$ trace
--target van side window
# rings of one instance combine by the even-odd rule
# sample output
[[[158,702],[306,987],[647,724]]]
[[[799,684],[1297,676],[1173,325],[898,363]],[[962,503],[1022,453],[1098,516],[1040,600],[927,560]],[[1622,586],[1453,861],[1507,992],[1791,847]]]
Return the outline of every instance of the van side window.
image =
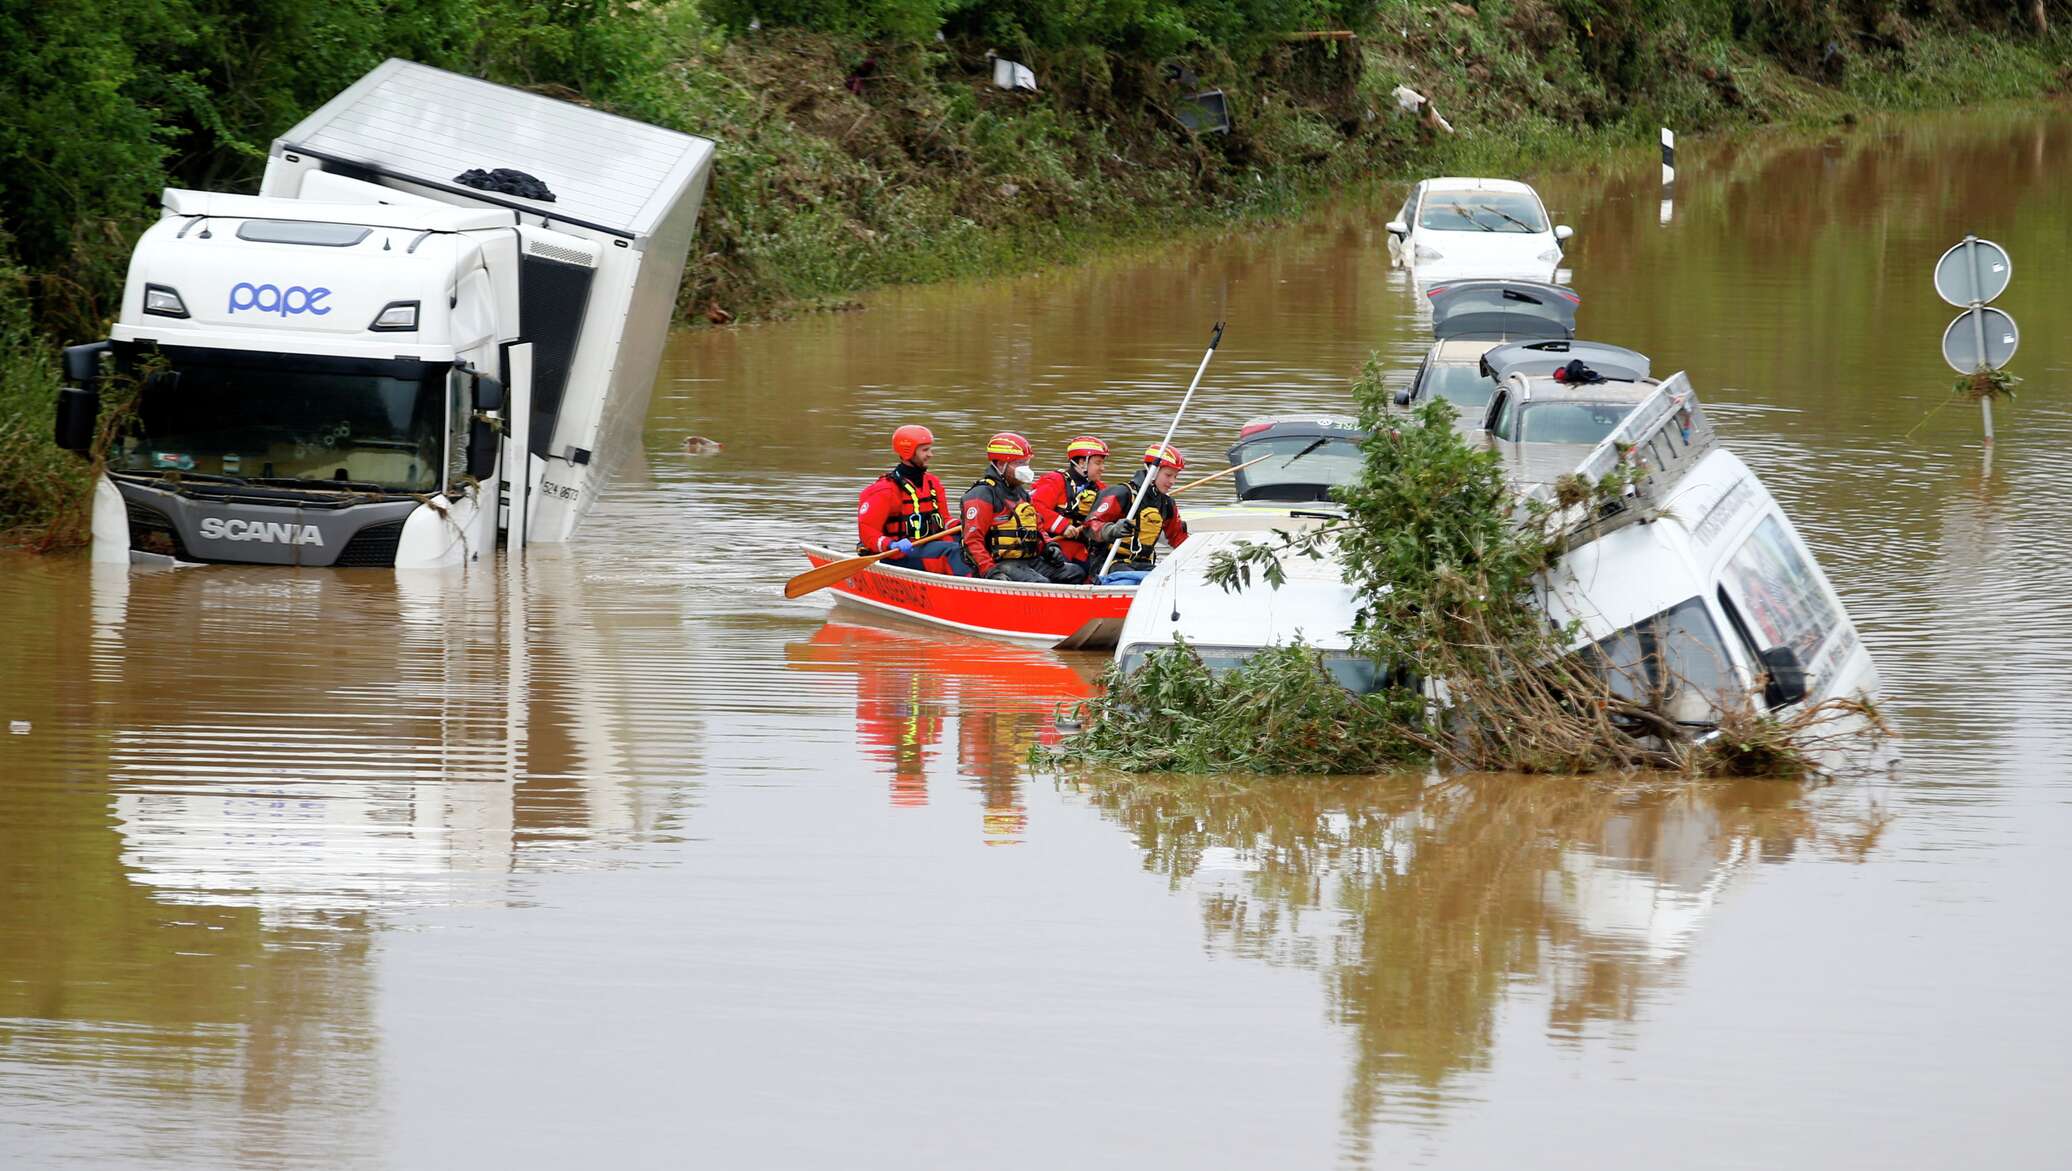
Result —
[[[1728,613],[1748,626],[1757,650],[1780,646],[1793,646],[1802,664],[1814,664],[1819,649],[1842,620],[1836,606],[1792,537],[1774,515],[1763,520],[1729,559],[1723,574],[1723,587],[1731,593],[1735,604]]]

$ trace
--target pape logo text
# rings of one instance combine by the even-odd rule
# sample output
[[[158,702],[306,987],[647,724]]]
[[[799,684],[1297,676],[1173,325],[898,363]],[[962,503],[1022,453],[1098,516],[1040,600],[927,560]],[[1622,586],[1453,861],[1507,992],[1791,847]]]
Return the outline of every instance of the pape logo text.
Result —
[[[327,288],[308,288],[301,286],[290,286],[284,289],[276,285],[241,282],[229,290],[228,313],[234,313],[244,310],[253,310],[283,316],[305,314],[326,315],[332,310],[319,304],[332,292]]]

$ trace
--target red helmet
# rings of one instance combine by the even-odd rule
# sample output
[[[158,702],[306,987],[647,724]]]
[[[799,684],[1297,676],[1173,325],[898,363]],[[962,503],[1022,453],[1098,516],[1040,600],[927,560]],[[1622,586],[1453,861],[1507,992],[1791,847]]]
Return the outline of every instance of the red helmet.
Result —
[[[1008,432],[1000,432],[991,437],[986,446],[985,453],[989,461],[1008,462],[1033,458],[1033,449],[1028,440],[1018,433]]]
[[[1185,467],[1185,460],[1179,449],[1171,444],[1154,444],[1147,448],[1144,455],[1144,463],[1153,466],[1169,466],[1182,471]]]
[[[1082,435],[1071,440],[1066,447],[1067,460],[1096,455],[1106,456],[1109,452],[1108,446],[1098,438],[1090,435]]]
[[[928,428],[918,425],[903,425],[896,429],[892,437],[892,449],[902,462],[911,462],[918,447],[922,445],[932,445],[934,441],[932,433]]]

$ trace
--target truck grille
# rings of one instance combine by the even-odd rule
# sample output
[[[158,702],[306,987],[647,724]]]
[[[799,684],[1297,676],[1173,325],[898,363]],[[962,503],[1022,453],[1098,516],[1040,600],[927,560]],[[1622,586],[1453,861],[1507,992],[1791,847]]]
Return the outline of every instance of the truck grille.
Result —
[[[185,561],[195,560],[187,550],[169,516],[165,513],[134,501],[125,499],[129,531],[129,547],[134,550],[173,557]]]
[[[333,564],[339,567],[390,567],[394,565],[405,521],[398,520],[366,526],[359,530],[341,551]]]

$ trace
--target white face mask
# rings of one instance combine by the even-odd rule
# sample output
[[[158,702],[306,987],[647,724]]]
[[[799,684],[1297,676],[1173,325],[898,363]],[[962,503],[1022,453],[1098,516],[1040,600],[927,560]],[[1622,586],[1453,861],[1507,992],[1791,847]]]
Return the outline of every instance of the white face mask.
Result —
[[[1031,484],[1036,477],[1030,465],[1025,463],[1014,466],[1011,472],[1012,478],[1018,483],[1025,485]]]

